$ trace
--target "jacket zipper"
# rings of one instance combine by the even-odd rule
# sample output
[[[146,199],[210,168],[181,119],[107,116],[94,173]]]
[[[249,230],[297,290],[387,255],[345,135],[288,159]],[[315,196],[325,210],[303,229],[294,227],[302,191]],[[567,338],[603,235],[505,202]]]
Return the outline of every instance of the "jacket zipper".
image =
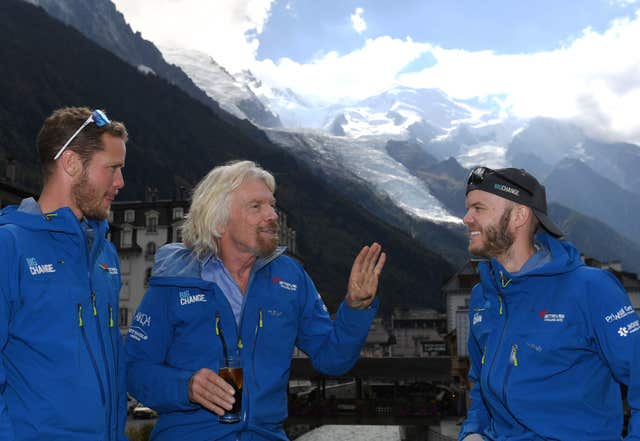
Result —
[[[108,431],[107,438],[109,441],[111,438],[111,426],[112,412],[111,373],[107,359],[103,335],[100,324],[100,320],[96,306],[96,295],[94,291],[91,291],[91,297],[93,310],[93,314],[95,318],[95,323],[97,331],[101,353],[103,358],[106,371],[107,381],[107,387],[109,406],[108,405],[107,415],[109,423],[107,430]]]
[[[511,373],[513,368],[519,366],[519,363],[517,357],[518,344],[513,344],[511,350],[509,358],[509,362],[506,373],[505,373],[502,391],[503,399],[506,407],[507,401],[506,389],[510,378]]]
[[[499,351],[504,339],[504,335],[509,321],[509,317],[506,313],[506,306],[503,302],[501,293],[499,293],[498,297],[500,305],[499,314],[501,316],[505,315],[505,318],[498,345],[496,349],[496,352]],[[491,363],[487,372],[487,385],[489,386],[491,371],[492,371],[497,357],[496,357],[495,351],[491,360]]]
[[[115,366],[118,366],[117,359],[116,361],[117,353],[117,346],[114,341],[113,330],[114,326],[113,313],[113,308],[110,302],[107,306],[108,306],[108,312],[109,322],[108,324],[111,344],[112,346],[112,350],[114,357]]]
[[[502,291],[498,287],[499,313],[500,316],[505,316],[505,319],[496,351],[493,355],[490,366],[487,373],[487,383],[488,389],[491,389],[490,384],[489,386],[491,373],[496,360],[496,355],[503,343],[505,332],[508,326],[510,316],[507,315],[506,303],[503,300]],[[514,364],[517,366],[517,345],[513,344],[511,350],[509,360],[510,362],[502,384],[503,406],[505,410],[513,419],[516,423],[521,424],[519,420],[514,416],[508,407],[505,395],[505,389],[506,381],[509,377]],[[501,278],[500,283],[504,288],[508,287],[512,280],[505,281],[505,279],[501,271]],[[495,277],[492,266],[490,269],[493,281]]]
[[[84,326],[84,323],[82,309],[82,304],[77,304],[78,314],[78,325],[80,329],[84,344],[94,369],[94,370],[99,387],[99,389],[103,406],[106,406],[105,400],[105,396],[104,387],[99,372],[96,360],[94,355],[90,347]]]
[[[92,354],[92,361],[101,386],[101,394],[107,411],[106,420],[107,424],[105,429],[107,437],[107,441],[111,441],[112,437],[111,430],[112,426],[111,422],[113,411],[111,391],[111,374],[106,354],[105,347],[96,306],[95,297],[93,286],[92,268],[94,267],[95,261],[92,256],[99,256],[104,246],[105,240],[101,242],[97,233],[89,250],[87,246],[82,246],[85,252],[87,267],[87,273],[92,305],[100,347],[107,377],[107,397],[104,396],[104,388],[97,366],[97,361]],[[86,238],[82,226],[78,225],[80,236],[86,245]],[[90,351],[88,339],[83,328],[83,337],[88,350]],[[78,311],[82,311],[81,304]]]
[[[220,322],[221,322],[219,312],[216,312],[215,328],[216,334],[219,338],[220,339],[223,350],[224,359],[223,362],[223,366],[227,363],[228,351],[228,350]]]
[[[113,319],[113,307],[109,302],[108,306],[109,316],[109,327],[110,341],[113,355],[114,363],[114,368],[116,375],[114,375],[114,379],[116,382],[115,387],[117,392],[117,372],[119,365],[119,360],[118,347],[117,342],[114,341],[114,331],[115,323]],[[120,337],[119,332],[115,330],[117,337]]]
[[[244,294],[239,323],[234,322],[237,334],[237,348],[241,350],[245,347],[241,338],[241,332],[245,308],[251,287],[256,273],[262,269],[274,259],[271,259],[255,272],[252,271]],[[243,407],[245,407],[242,417],[243,422],[247,422],[247,411],[249,404],[249,388],[247,384],[243,389]],[[216,327],[216,334],[218,335],[219,314],[217,312]],[[257,329],[254,338],[254,349],[255,347],[255,340],[257,340]],[[252,354],[253,356],[253,349]]]
[[[241,351],[244,347],[241,337],[241,332],[245,309],[251,287],[256,273],[261,269],[265,267],[263,266],[255,272],[252,271],[244,294],[241,311],[239,323],[233,322],[236,326],[237,336],[237,346]],[[243,389],[243,403],[244,411],[242,414],[242,421],[245,422],[247,421],[247,417],[249,405],[249,388],[247,383]],[[254,339],[254,348],[255,346],[255,338]],[[253,337],[257,338],[257,335]],[[244,357],[243,359],[243,365],[244,363]],[[253,356],[253,349],[252,354]]]
[[[109,313],[109,328],[110,340],[114,363],[114,388],[116,392],[116,398],[114,410],[115,414],[114,422],[114,426],[118,432],[119,419],[118,415],[119,397],[119,393],[127,393],[123,391],[118,392],[119,383],[118,376],[118,372],[120,365],[119,361],[120,355],[118,351],[118,342],[114,341],[114,338],[122,338],[117,327],[115,327],[115,323],[113,319],[113,308],[110,302],[108,305]],[[118,436],[116,431],[116,437]]]
[[[255,364],[255,352],[259,331],[263,326],[263,321],[262,308],[259,308],[258,321],[255,328],[254,338],[252,348],[251,360],[253,377],[256,385],[259,389],[259,384],[256,373]]]
[[[93,256],[99,256],[104,246],[104,241],[100,242],[97,234],[89,251],[86,246],[82,247],[86,251],[87,271],[87,276],[89,280],[89,288],[91,292],[91,304],[93,310],[100,348],[107,378],[107,390],[108,394],[106,398],[106,406],[107,410],[106,419],[107,424],[105,428],[107,435],[107,441],[111,441],[111,422],[113,406],[111,391],[111,370],[108,362],[104,345],[104,341],[100,327],[100,319],[96,305],[96,294],[93,288],[93,283],[92,270],[96,262]],[[80,237],[86,241],[85,233],[79,225]],[[85,333],[85,341],[88,347],[89,343]],[[99,377],[99,373],[96,362],[96,373]],[[117,404],[116,407],[116,422],[117,420]],[[104,388],[102,393],[104,396]]]

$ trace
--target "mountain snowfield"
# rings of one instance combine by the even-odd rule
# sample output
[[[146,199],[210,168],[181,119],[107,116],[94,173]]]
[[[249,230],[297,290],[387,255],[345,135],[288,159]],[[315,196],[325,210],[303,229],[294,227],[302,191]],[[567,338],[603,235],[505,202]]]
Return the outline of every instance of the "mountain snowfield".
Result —
[[[178,66],[184,70],[197,86],[218,103],[224,110],[241,119],[248,119],[261,127],[277,127],[281,126],[278,116],[267,107],[263,103],[243,81],[238,80],[212,58],[206,54],[195,50],[189,50],[172,47],[160,47],[161,52],[167,61]]]
[[[162,46],[160,49],[165,59],[170,63],[178,65],[185,71],[198,87],[202,89],[212,98],[218,102],[223,109],[239,118],[248,118],[237,104],[244,100],[257,98],[244,84],[238,81],[231,75],[212,58],[203,52]]]
[[[331,168],[333,172],[356,177],[369,183],[374,190],[386,194],[400,208],[414,216],[436,222],[461,224],[461,219],[450,213],[438,199],[432,195],[426,184],[416,177],[387,153],[385,145],[389,139],[415,139],[425,146],[425,152],[430,150],[428,142],[435,136],[435,143],[443,143],[456,134],[455,128],[468,124],[470,129],[479,132],[486,126],[490,112],[451,99],[439,90],[419,90],[403,87],[396,87],[386,92],[349,105],[315,106],[289,90],[281,90],[270,88],[259,81],[248,70],[233,76],[207,55],[196,51],[162,47],[162,52],[168,61],[181,67],[194,82],[225,109],[241,118],[246,118],[266,128],[239,106],[242,101],[268,100],[263,107],[269,111],[277,110],[287,129],[266,131],[271,140],[291,150],[308,149],[309,159],[320,166]],[[474,142],[458,152],[449,154],[459,158],[463,164],[477,164],[489,157],[493,166],[504,164],[505,148],[490,142]]]
[[[640,164],[640,148],[632,144],[603,142],[589,138],[582,129],[570,122],[545,118],[521,119],[502,111],[499,98],[463,101],[454,99],[437,89],[420,89],[398,86],[360,101],[318,105],[288,89],[284,90],[269,87],[248,71],[231,75],[208,56],[191,51],[162,49],[168,60],[177,65],[225,109],[262,127],[271,141],[292,152],[335,182],[362,182],[381,197],[381,204],[388,200],[396,207],[416,219],[456,227],[461,227],[462,220],[450,211],[453,197],[462,199],[464,185],[458,172],[455,178],[427,165],[454,158],[465,169],[480,165],[498,168],[513,166],[529,170],[547,186],[548,199],[603,222],[636,244],[640,231],[633,222],[621,220],[618,207],[640,207],[640,176],[636,172]],[[390,155],[387,144],[390,140],[409,142],[425,154],[422,172],[412,171]],[[571,180],[583,173],[606,178],[608,193],[603,195],[598,187],[591,189],[587,198],[577,198],[573,192],[581,192]],[[283,124],[265,124],[264,113],[279,117]],[[448,181],[452,185],[450,194],[434,186]],[[619,199],[634,198],[621,206]]]
[[[402,165],[389,156],[385,148],[386,140],[375,137],[364,139],[352,139],[329,135],[318,131],[272,130],[265,131],[273,142],[296,152],[302,156],[309,155],[315,165],[331,171],[329,175],[334,173],[349,174],[367,182],[378,192],[387,194],[398,207],[415,216],[436,222],[461,223],[461,219],[451,214],[438,199],[433,196],[423,182],[412,174]]]

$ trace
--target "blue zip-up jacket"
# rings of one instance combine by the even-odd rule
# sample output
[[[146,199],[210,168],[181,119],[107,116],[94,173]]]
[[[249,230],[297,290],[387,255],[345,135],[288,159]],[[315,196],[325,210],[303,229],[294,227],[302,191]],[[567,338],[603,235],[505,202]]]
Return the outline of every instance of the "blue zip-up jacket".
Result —
[[[315,368],[326,374],[337,375],[348,371],[358,358],[377,308],[377,299],[372,307],[364,310],[355,310],[344,304],[339,308],[335,321],[331,320],[322,300],[309,277],[298,263],[278,250],[259,267],[254,270],[246,290],[239,328],[228,301],[217,285],[201,279],[201,262],[181,244],[170,244],[159,249],[147,292],[135,316],[127,338],[128,388],[137,399],[158,411],[160,415],[152,435],[152,441],[286,440],[282,425],[287,416],[287,386],[292,355],[295,345],[308,354]],[[188,400],[188,381],[193,374],[202,368],[208,368],[216,372],[223,364],[223,337],[229,351],[237,347],[242,355],[244,373],[241,423],[219,424],[217,415]]]
[[[14,206],[5,208],[0,215],[0,340],[0,441],[123,441],[126,418],[126,383],[123,344],[116,322],[120,284],[118,261],[114,246],[105,239],[108,226],[106,222],[87,221],[96,233],[90,253],[80,223],[68,207],[45,215],[32,213],[38,210],[35,200],[24,200],[21,207],[30,206],[30,213]]]
[[[577,250],[569,243],[542,232],[535,239],[551,251],[551,261],[525,274],[513,277],[494,259],[479,264],[481,283],[475,286],[471,294],[469,350],[471,365],[469,376],[474,385],[471,391],[471,406],[458,438],[462,440],[469,434],[476,433],[491,441],[534,441],[549,440],[572,441],[612,441],[621,439],[623,412],[619,382],[628,385],[635,341],[640,333],[640,322],[622,286],[611,273],[584,265]],[[633,428],[626,440],[638,440],[640,435]],[[637,426],[638,413],[632,408],[632,427]]]

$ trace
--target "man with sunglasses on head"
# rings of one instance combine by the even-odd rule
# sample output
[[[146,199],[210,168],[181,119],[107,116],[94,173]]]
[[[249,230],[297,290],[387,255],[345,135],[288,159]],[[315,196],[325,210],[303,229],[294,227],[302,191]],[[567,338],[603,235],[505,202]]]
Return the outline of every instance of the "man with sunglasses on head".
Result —
[[[0,441],[123,441],[126,416],[126,397],[123,346],[116,319],[120,286],[119,265],[115,248],[105,239],[108,227],[107,217],[111,203],[124,184],[122,170],[125,161],[127,132],[122,123],[110,121],[103,111],[75,107],[57,109],[45,121],[37,138],[44,183],[38,202],[32,198],[23,200],[20,205],[7,207],[0,214],[0,264],[3,268],[0,285]]]
[[[640,329],[639,319],[621,285],[610,272],[585,266],[579,252],[568,242],[561,240],[562,231],[548,218],[545,188],[525,170],[510,168],[495,170],[479,166],[471,172],[467,184],[465,225],[469,228],[469,253],[489,259],[478,265],[481,282],[473,288],[470,305],[470,329],[468,346],[471,365],[469,377],[474,386],[471,392],[471,406],[459,436],[459,441],[531,441],[550,440],[573,441],[612,441],[621,439],[623,416],[620,383],[628,384],[634,343]],[[631,423],[628,440],[639,438]],[[637,424],[637,415],[633,410],[631,422]]]

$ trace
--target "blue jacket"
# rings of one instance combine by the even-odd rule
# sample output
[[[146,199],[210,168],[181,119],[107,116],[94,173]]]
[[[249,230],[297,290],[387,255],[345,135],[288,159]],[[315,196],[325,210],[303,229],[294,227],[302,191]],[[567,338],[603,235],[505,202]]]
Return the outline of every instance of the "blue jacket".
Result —
[[[135,316],[127,338],[128,388],[137,399],[158,411],[160,415],[152,436],[153,441],[203,441],[244,439],[251,435],[253,440],[287,440],[281,426],[287,416],[287,388],[292,355],[295,345],[309,355],[315,368],[327,374],[337,375],[345,372],[353,366],[364,343],[377,306],[364,310],[354,310],[343,304],[339,309],[335,321],[331,320],[322,300],[309,277],[297,262],[278,251],[254,271],[247,288],[239,328],[224,293],[215,284],[201,279],[201,262],[181,244],[168,244],[158,251],[149,288]],[[242,406],[242,421],[235,424],[219,424],[217,415],[188,400],[188,380],[200,368],[208,368],[217,373],[223,362],[222,338],[230,351],[237,346],[242,354],[244,376]],[[221,335],[215,331],[219,327]]]
[[[469,316],[470,323],[469,352],[471,363],[469,378],[475,385],[471,392],[471,407],[460,433],[459,440],[472,433],[477,433],[492,441],[531,441],[550,440],[573,441],[612,441],[621,439],[623,415],[619,382],[628,384],[634,344],[640,329],[640,322],[623,288],[611,273],[583,265],[577,250],[568,242],[556,240],[544,232],[535,238],[551,251],[552,261],[521,276],[512,276],[494,259],[479,264],[481,282],[472,291]],[[628,440],[637,439],[639,433],[630,433]],[[638,417],[634,410],[632,420],[636,421]]]
[[[108,226],[106,222],[88,222],[96,233],[90,253],[80,223],[69,208],[62,208],[46,215],[29,213],[12,206],[4,209],[0,215],[0,265],[3,269],[0,279],[0,441],[125,441],[126,401],[123,343],[116,323],[120,279],[117,255],[112,244],[105,239]],[[34,200],[25,200],[21,207],[32,206],[30,211],[39,210]]]

